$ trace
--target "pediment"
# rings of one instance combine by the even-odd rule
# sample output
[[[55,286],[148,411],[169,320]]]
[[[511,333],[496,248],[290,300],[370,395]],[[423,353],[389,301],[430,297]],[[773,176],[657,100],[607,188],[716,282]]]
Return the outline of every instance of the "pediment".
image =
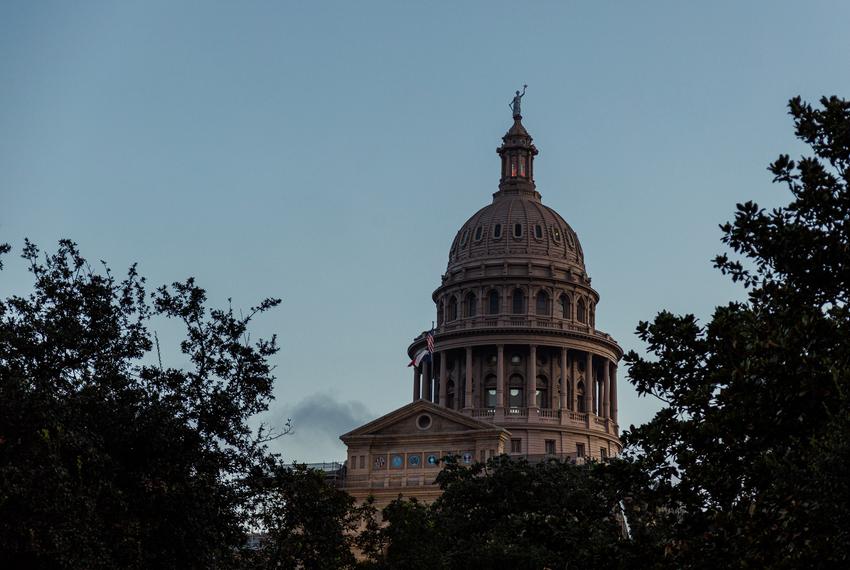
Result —
[[[396,436],[400,435],[456,433],[479,431],[501,431],[503,429],[491,423],[475,419],[460,413],[423,400],[418,400],[382,416],[341,436],[342,441],[352,437],[363,436]],[[425,430],[420,423],[422,415],[427,415],[430,420]]]

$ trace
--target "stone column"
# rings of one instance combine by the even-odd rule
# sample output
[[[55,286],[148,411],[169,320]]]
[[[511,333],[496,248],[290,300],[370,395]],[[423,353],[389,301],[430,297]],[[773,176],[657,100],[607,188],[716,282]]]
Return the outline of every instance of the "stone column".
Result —
[[[423,361],[423,373],[424,377],[422,383],[422,398],[429,402],[432,401],[431,384],[431,372],[433,368],[433,355],[431,355],[430,359],[426,361]]]
[[[568,382],[570,381],[567,368],[568,366],[567,349],[562,347],[560,356],[561,364],[560,399],[560,409],[564,410],[568,409]]]
[[[439,398],[437,403],[442,406],[446,406],[447,384],[448,377],[447,354],[446,350],[439,353],[440,357],[439,378]]]
[[[592,371],[592,362],[593,358],[592,353],[588,351],[586,354],[585,389],[585,408],[588,413],[593,413],[593,408],[594,386],[595,380]]]
[[[453,409],[456,410],[461,410],[461,403],[463,399],[464,392],[461,390],[466,386],[461,382],[460,373],[460,358],[455,358],[453,372],[455,388],[454,387],[455,397]]]
[[[470,410],[474,407],[473,402],[473,388],[472,359],[472,347],[466,347],[465,352],[466,359],[465,368],[465,395],[464,408]],[[479,383],[482,381],[479,378]]]
[[[537,357],[537,349],[536,345],[529,345],[528,375],[527,384],[527,397],[526,406],[530,409],[537,409],[536,396]]]
[[[610,418],[610,395],[609,372],[609,362],[607,358],[604,358],[602,365],[603,372],[602,383],[602,400],[601,407],[602,405],[601,415],[605,418]]]
[[[500,344],[497,347],[497,371],[496,394],[496,409],[504,409],[504,403],[505,382],[504,373],[504,345]]]
[[[614,423],[617,424],[618,422],[617,387],[617,382],[616,377],[617,369],[617,365],[611,362],[611,374],[610,378],[611,390],[610,395],[611,417]]]
[[[417,366],[414,365],[414,374],[413,397],[413,402],[421,398],[421,369]]]
[[[570,410],[577,412],[578,410],[578,398],[577,394],[578,380],[578,372],[577,368],[578,364],[578,354],[573,350],[570,367],[570,381],[571,389]]]

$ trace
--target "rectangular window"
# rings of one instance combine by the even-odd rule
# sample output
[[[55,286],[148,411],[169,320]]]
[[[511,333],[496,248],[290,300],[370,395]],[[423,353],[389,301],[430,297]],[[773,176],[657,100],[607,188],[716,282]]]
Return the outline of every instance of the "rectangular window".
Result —
[[[545,450],[546,454],[550,455],[554,455],[555,453],[555,440],[545,440]]]
[[[511,442],[511,453],[521,453],[522,451],[522,440],[520,439],[512,439]]]
[[[585,447],[583,443],[577,443],[576,446],[576,451],[577,457],[581,458],[585,457]]]
[[[481,449],[480,452],[480,462],[483,463],[486,461],[486,451],[485,449]]]
[[[365,467],[365,455],[361,455],[359,458],[359,467],[360,469],[364,469]]]
[[[607,458],[607,450],[605,447],[601,447],[600,450],[600,458],[604,460],[605,459]]]

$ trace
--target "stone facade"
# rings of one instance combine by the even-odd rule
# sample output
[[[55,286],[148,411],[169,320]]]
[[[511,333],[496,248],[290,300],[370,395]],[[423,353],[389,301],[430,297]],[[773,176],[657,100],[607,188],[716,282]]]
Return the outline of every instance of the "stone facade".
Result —
[[[433,353],[414,369],[412,403],[340,437],[349,449],[345,488],[361,500],[370,494],[387,501],[402,493],[428,500],[439,495],[433,481],[439,465],[413,465],[437,454],[457,454],[461,462],[469,463],[502,453],[537,458],[602,459],[620,453],[617,399],[617,365],[623,351],[610,335],[596,329],[595,318],[599,295],[591,286],[578,236],[557,212],[543,205],[533,177],[536,148],[518,115],[497,151],[501,159],[501,180],[492,202],[474,214],[459,230],[450,249],[448,267],[432,297],[437,309]],[[428,331],[417,337],[407,349],[411,358],[427,349]]]

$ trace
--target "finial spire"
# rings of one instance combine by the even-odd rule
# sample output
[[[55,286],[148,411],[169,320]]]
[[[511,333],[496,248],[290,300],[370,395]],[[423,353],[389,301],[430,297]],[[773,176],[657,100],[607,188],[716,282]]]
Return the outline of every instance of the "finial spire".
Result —
[[[525,94],[527,87],[524,83],[522,93],[517,90],[515,95],[512,100],[509,106],[512,110],[513,118],[518,120],[522,118],[521,111],[521,99]]]

